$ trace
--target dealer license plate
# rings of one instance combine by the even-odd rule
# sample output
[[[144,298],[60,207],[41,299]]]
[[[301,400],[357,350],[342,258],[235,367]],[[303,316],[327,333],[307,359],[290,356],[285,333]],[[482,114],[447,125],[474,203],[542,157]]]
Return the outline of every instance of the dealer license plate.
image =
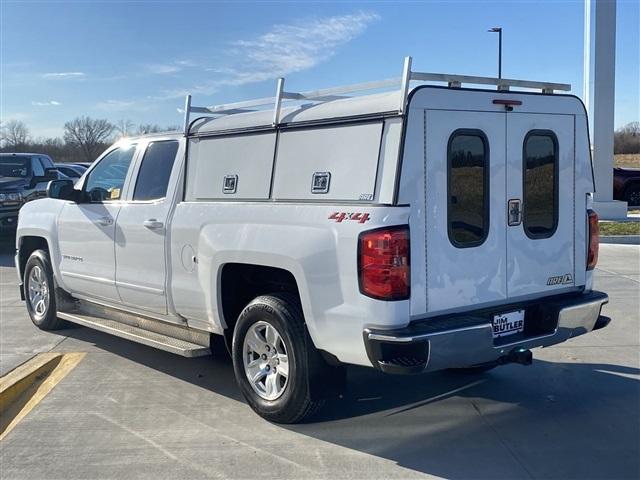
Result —
[[[522,332],[524,329],[524,319],[525,311],[522,310],[515,311],[494,315],[492,324],[493,328],[493,337],[496,338],[507,336]]]

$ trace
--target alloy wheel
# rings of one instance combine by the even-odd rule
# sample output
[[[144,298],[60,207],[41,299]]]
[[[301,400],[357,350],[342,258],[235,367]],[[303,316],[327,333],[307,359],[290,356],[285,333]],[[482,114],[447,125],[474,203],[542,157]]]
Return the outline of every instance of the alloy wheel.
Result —
[[[273,325],[264,321],[257,321],[246,332],[243,343],[243,361],[245,374],[253,390],[263,399],[271,401],[275,400],[283,394],[288,384],[289,372],[289,364],[286,346],[282,336]]]
[[[31,269],[28,280],[28,295],[30,305],[36,315],[41,316],[45,315],[49,306],[50,296],[50,292],[45,273],[40,266],[36,265]]]

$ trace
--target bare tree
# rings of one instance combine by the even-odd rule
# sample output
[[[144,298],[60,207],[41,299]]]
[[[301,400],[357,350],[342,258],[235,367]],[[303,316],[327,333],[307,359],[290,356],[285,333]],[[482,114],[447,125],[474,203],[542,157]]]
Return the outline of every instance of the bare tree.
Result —
[[[64,124],[64,139],[66,143],[77,147],[81,149],[85,157],[86,161],[93,161],[104,147],[110,136],[114,130],[114,126],[105,119],[93,119],[89,117],[82,116]]]
[[[636,154],[640,153],[640,122],[632,122],[615,131],[614,138],[614,150],[615,154]]]
[[[140,124],[138,127],[138,134],[142,135],[152,133],[156,133],[164,131],[159,125],[155,124]]]
[[[17,120],[11,120],[1,126],[1,139],[5,147],[14,149],[26,146],[30,137],[29,130],[24,122]]]
[[[125,137],[129,136],[133,134],[135,130],[135,124],[131,121],[127,119],[121,119],[116,123],[114,128],[117,133],[119,137]]]

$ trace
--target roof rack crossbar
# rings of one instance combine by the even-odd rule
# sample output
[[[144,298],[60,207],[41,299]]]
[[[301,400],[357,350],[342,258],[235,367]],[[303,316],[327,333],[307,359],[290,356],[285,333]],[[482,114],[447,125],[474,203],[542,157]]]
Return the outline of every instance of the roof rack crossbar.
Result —
[[[544,90],[550,90],[567,91],[571,90],[571,86],[567,84],[522,80],[499,78],[458,75],[434,73],[411,72],[411,81],[421,81],[425,82],[429,81],[450,83],[455,82],[462,84],[489,85],[494,85],[500,87],[516,87],[537,89]]]
[[[451,88],[460,88],[463,84],[496,86],[498,91],[509,91],[510,87],[536,89],[548,94],[558,91],[570,91],[572,85],[557,83],[523,80],[438,73],[415,72],[411,70],[412,58],[408,55],[404,60],[402,76],[394,78],[303,92],[290,92],[284,90],[284,78],[278,78],[275,96],[207,107],[201,107],[191,106],[191,95],[187,95],[185,103],[184,116],[184,135],[188,136],[190,113],[198,113],[208,115],[228,115],[256,111],[258,107],[273,105],[273,125],[279,125],[282,105],[284,100],[301,101],[308,101],[321,103],[350,97],[344,94],[374,90],[386,89],[390,87],[399,88],[399,96],[398,113],[403,114],[405,110],[411,81],[445,83]]]

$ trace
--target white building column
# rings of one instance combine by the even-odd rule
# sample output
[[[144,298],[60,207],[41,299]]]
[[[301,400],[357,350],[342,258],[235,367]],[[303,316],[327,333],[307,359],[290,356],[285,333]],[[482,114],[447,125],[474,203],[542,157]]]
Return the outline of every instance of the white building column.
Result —
[[[627,203],[612,200],[613,189],[614,114],[615,98],[615,54],[616,32],[616,0],[585,0],[584,49],[584,86],[583,97],[589,116],[595,183],[594,208],[601,218],[611,219],[627,217]]]

